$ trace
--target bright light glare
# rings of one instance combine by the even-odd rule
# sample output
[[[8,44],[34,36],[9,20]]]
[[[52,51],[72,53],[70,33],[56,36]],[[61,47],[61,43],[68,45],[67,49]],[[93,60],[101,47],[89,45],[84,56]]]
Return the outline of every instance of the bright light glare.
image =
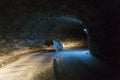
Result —
[[[87,28],[86,30],[84,27],[84,31],[86,32],[87,35],[88,33]]]

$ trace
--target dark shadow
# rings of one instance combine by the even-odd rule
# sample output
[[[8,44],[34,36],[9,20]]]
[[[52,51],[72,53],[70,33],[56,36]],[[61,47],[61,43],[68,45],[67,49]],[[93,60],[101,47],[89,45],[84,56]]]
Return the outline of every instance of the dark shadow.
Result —
[[[55,58],[53,61],[53,67],[55,76],[57,80],[61,80],[60,79],[59,73],[60,73],[58,69],[57,60]]]

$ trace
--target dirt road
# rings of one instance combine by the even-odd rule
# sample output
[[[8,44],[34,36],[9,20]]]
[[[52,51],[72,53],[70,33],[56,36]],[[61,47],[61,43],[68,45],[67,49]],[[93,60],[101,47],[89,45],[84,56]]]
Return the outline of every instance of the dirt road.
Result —
[[[0,68],[0,80],[55,80],[53,66],[52,61],[54,53],[43,53],[45,54],[41,53],[37,52],[38,53],[32,53],[24,55],[23,55],[17,60],[11,63],[4,66],[5,67]]]
[[[111,66],[106,63],[100,59],[97,58],[90,53],[89,50],[81,49],[71,49],[67,50],[64,50],[60,52],[57,53],[53,52],[40,52],[25,54],[21,56],[16,60],[15,61],[3,66],[3,67],[0,68],[0,80],[56,80],[55,77],[55,75],[58,80],[120,80],[119,75],[120,77],[119,73],[120,73],[118,68],[115,67],[117,66]]]
[[[68,49],[70,50],[65,50],[60,52],[56,54],[56,56],[54,60],[54,67],[57,79],[60,80],[120,80],[120,75],[119,68],[116,68],[116,65],[112,66],[108,64],[104,61],[92,55],[89,51],[90,50],[82,49]]]

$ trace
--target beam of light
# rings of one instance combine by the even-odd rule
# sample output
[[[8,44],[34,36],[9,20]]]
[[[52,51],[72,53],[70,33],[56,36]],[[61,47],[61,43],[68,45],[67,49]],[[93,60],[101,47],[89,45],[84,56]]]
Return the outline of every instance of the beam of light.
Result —
[[[60,16],[56,18],[60,21],[73,23],[79,23],[79,24],[83,26],[81,27],[83,27],[85,32],[86,32],[87,35],[88,33],[87,26],[83,23],[82,19],[74,17],[75,16]]]
[[[82,24],[82,21],[81,20],[71,16],[62,16],[58,17],[58,20],[60,20],[73,23],[78,23]]]

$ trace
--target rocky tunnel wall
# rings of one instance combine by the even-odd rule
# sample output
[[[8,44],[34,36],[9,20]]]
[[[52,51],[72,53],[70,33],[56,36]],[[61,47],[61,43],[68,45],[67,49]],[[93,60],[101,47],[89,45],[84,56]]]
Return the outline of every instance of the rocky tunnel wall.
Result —
[[[48,36],[50,31],[56,26],[61,24],[57,17],[62,15],[63,16],[72,17],[72,16],[82,20],[84,25],[87,26],[89,32],[88,37],[89,45],[90,49],[93,53],[98,54],[100,45],[96,45],[101,42],[100,38],[102,31],[100,26],[102,22],[100,24],[101,18],[100,19],[101,15],[94,7],[92,7],[90,3],[86,1],[81,1],[78,3],[77,1],[73,1],[71,0],[67,2],[61,1],[54,1],[56,2],[49,1],[49,2],[46,0],[39,3],[36,2],[38,1],[21,1],[12,1],[10,2],[5,0],[1,2],[0,25],[1,43],[1,49],[3,52],[9,50],[9,49],[12,50],[12,48],[21,48],[25,46],[34,45],[41,45]],[[74,24],[79,24],[75,22]],[[73,22],[71,21],[70,21],[71,23]]]
[[[53,2],[52,0],[42,0],[39,2],[36,0],[29,0],[31,1],[26,0],[22,0],[18,1],[11,0],[11,2],[7,1],[9,0],[3,0],[5,1],[1,1],[0,6],[0,36],[0,42],[1,52],[12,50],[14,48],[20,48],[29,45],[41,45],[47,37],[46,35],[49,35],[49,31],[53,31],[52,30],[57,24],[58,23],[60,24],[55,16],[59,16],[62,15],[66,16],[70,15],[76,17],[77,19],[81,19],[84,25],[88,30],[88,45],[91,52],[92,53],[97,56],[102,56],[119,55],[119,53],[117,53],[119,47],[118,42],[119,44],[119,37],[118,39],[119,34],[118,25],[119,27],[119,22],[120,20],[118,19],[119,15],[119,12],[116,11],[118,10],[113,8],[118,8],[116,7],[107,7],[111,5],[106,5],[107,3],[103,1],[99,1],[97,2],[93,0],[84,0],[86,1],[80,0],[81,1],[75,0],[68,0],[70,1],[64,0],[66,1],[62,0],[59,1],[57,0]],[[109,16],[108,14],[108,10],[110,14]],[[113,9],[111,10],[110,8],[111,8]],[[115,25],[116,27],[116,28],[114,27]]]

